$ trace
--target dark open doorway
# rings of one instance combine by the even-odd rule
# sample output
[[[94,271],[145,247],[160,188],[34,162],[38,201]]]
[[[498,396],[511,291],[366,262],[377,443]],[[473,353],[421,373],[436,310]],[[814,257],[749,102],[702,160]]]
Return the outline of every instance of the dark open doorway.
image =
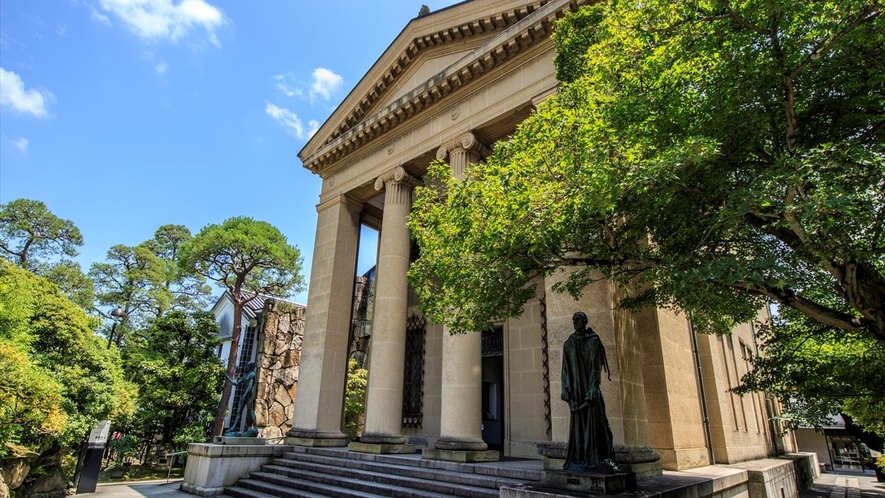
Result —
[[[488,444],[490,450],[503,451],[505,414],[504,407],[504,349],[503,326],[496,326],[494,329],[482,332],[482,427],[483,440]]]

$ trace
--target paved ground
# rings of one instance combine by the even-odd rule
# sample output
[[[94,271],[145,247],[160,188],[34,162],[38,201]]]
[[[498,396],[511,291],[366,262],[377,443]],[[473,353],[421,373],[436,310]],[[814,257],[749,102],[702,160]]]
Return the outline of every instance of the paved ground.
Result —
[[[168,484],[165,480],[159,481],[149,481],[122,483],[115,483],[99,484],[96,489],[95,493],[91,495],[83,495],[89,498],[195,498],[194,496],[183,492],[178,489],[182,479],[169,480]]]
[[[824,473],[816,480],[814,485],[802,494],[802,498],[816,498],[820,497],[841,498],[874,498],[885,497],[885,483],[877,482],[875,473],[869,471],[865,472],[843,473],[828,472]]]
[[[862,473],[838,473],[828,472],[821,475],[810,489],[802,494],[802,498],[876,498],[885,497],[885,483],[877,483],[875,474],[871,472]],[[135,482],[123,484],[98,484],[95,494],[91,498],[195,498],[191,495],[178,490],[181,479],[168,481],[157,481]]]

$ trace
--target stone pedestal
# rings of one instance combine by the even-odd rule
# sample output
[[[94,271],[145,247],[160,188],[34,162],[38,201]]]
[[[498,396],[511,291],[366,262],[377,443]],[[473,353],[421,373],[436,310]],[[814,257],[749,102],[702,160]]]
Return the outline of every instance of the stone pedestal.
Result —
[[[597,495],[616,494],[636,488],[636,475],[632,473],[615,473],[611,474],[601,473],[580,473],[561,470],[557,471],[546,471],[542,480],[542,485],[553,488]]]
[[[188,493],[200,496],[213,496],[223,493],[225,487],[233,485],[237,480],[262,467],[292,448],[287,445],[263,445],[191,443],[188,447],[188,457],[184,473],[184,479],[179,489]]]
[[[615,455],[615,461],[623,472],[628,472],[636,474],[636,479],[640,480],[662,475],[663,471],[661,461],[661,456],[649,446],[621,446],[617,445],[614,447]]]

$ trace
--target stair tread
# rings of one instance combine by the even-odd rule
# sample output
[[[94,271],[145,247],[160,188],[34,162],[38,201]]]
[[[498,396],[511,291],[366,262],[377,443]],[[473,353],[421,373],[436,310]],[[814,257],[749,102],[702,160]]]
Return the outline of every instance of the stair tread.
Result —
[[[339,476],[333,476],[329,475],[335,483],[320,482],[312,481],[315,485],[345,489],[349,491],[364,487],[372,489],[379,489],[391,492],[399,491],[403,494],[411,496],[430,498],[450,498],[452,494],[445,494],[403,486],[365,481],[358,479]],[[285,476],[263,472],[254,472],[249,475],[264,478],[291,480],[303,482],[311,480],[309,478],[301,479],[289,476]],[[358,493],[368,493],[364,495],[369,497],[378,495],[362,490]],[[393,496],[385,494],[381,496]]]
[[[540,480],[540,472],[533,470],[523,470],[526,476],[518,477],[511,477],[496,475],[492,473],[469,472],[418,465],[408,464],[406,460],[395,462],[348,458],[344,457],[317,455],[301,453],[292,458],[276,458],[272,463],[278,465],[285,462],[308,463],[319,465],[332,465],[350,468],[359,468],[352,465],[348,466],[346,462],[360,462],[360,465],[382,469],[399,470],[406,472],[432,474],[443,476],[445,482],[451,482],[449,476],[454,474],[478,480],[494,480],[503,485],[513,485]],[[393,472],[397,475],[404,474]],[[371,471],[367,469],[362,470]]]
[[[458,489],[473,489],[480,491],[496,492],[501,486],[522,484],[526,481],[505,481],[492,477],[487,477],[482,481],[482,476],[477,477],[462,475],[463,480],[458,480],[457,476],[445,475],[441,473],[432,473],[428,475],[402,475],[395,473],[351,467],[342,467],[332,470],[332,474],[369,481],[393,481],[396,485],[409,486],[416,486],[420,488],[426,488],[426,482],[434,483],[434,487]],[[265,465],[262,469],[288,475],[293,473],[304,472],[312,473],[323,472],[324,466],[315,464],[294,467],[271,465]]]
[[[344,494],[348,496],[362,498],[377,498],[377,495],[355,490],[294,478],[288,478],[292,483],[313,488],[320,486],[330,491],[339,491],[334,495],[329,495],[309,490],[296,488],[292,486],[285,486],[250,477],[246,479],[242,479],[237,483],[242,482],[246,485],[252,485],[267,489],[274,490],[280,494],[276,494],[264,493],[271,498],[277,498],[281,496],[289,496],[296,492],[299,497],[310,498],[324,498]],[[253,490],[246,488],[249,492]]]

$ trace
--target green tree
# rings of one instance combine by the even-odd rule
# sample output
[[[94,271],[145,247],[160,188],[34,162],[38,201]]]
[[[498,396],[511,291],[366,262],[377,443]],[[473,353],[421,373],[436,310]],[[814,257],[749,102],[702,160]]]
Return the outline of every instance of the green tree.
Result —
[[[163,316],[168,310],[182,310],[188,312],[197,311],[205,308],[209,303],[211,296],[211,289],[206,285],[204,277],[194,272],[194,268],[184,268],[177,264],[181,245],[192,238],[192,234],[188,228],[182,225],[167,224],[159,227],[152,238],[141,244],[155,255],[160,264],[159,281],[155,282],[149,292],[152,303],[152,314],[158,318]]]
[[[95,298],[94,282],[83,272],[79,263],[68,259],[62,259],[43,270],[35,272],[57,285],[70,300],[85,310],[92,310]]]
[[[611,2],[583,8],[559,21],[554,35],[559,92],[547,100],[463,182],[452,179],[442,164],[432,167],[424,189],[419,187],[410,225],[422,251],[409,274],[426,314],[456,330],[484,330],[491,319],[521,314],[523,303],[534,294],[533,279],[569,267],[575,269],[558,289],[577,295],[595,279],[614,278],[629,295],[619,304],[630,310],[653,304],[691,312],[698,331],[727,332],[735,323],[752,320],[759,308],[775,301],[785,318],[792,309],[815,324],[804,329],[814,337],[864,338],[855,346],[885,341],[885,119],[885,25],[878,4],[867,0],[806,2],[752,0],[744,2]],[[875,380],[856,370],[856,384]]]
[[[86,315],[83,309],[68,300],[55,284],[4,261],[0,261],[0,386],[0,436],[6,441],[13,441],[41,454],[37,462],[45,462],[35,479],[59,478],[62,474],[59,459],[62,452],[71,450],[100,419],[125,418],[134,408],[134,386],[123,379],[121,360],[117,350],[104,348],[101,339],[92,332],[99,321]]]
[[[206,428],[212,419],[222,385],[224,368],[214,352],[220,342],[217,325],[212,314],[205,312],[186,313],[175,309],[154,321],[146,332],[145,345],[129,353],[126,363],[126,370],[139,386],[138,407],[132,422],[145,441],[152,442],[156,434],[161,436],[160,443],[169,449],[180,449],[188,442],[201,442],[206,440]]]
[[[241,335],[243,306],[262,294],[281,297],[300,288],[302,284],[300,252],[296,247],[289,245],[284,235],[272,225],[246,217],[233,217],[220,224],[207,225],[194,238],[181,245],[179,263],[184,270],[195,269],[198,274],[214,281],[229,292],[234,302],[233,323],[230,351],[227,363],[227,375],[232,378],[236,375],[236,363]],[[223,429],[224,419],[230,396],[231,384],[225,381],[215,418],[212,435],[220,435]]]
[[[4,257],[16,263],[23,268],[32,269],[41,261],[37,258],[44,258],[58,255],[77,256],[76,247],[83,245],[83,238],[78,228],[70,221],[59,218],[52,213],[43,202],[22,198],[0,205],[0,250]]]
[[[133,247],[120,244],[110,248],[107,253],[107,262],[92,263],[89,274],[95,285],[97,302],[104,308],[121,307],[124,314],[118,326],[113,328],[117,337],[112,337],[109,331],[108,348],[113,342],[120,346],[124,344],[125,335],[146,326],[154,308],[151,290],[162,281],[163,265],[150,249],[142,245]],[[99,311],[104,316],[108,317],[104,312]]]
[[[368,382],[368,370],[364,368],[359,368],[357,361],[352,358],[348,360],[348,366],[345,390],[344,411],[344,431],[351,439],[355,439],[362,434],[363,424],[362,417],[364,413],[364,408],[367,384]]]

